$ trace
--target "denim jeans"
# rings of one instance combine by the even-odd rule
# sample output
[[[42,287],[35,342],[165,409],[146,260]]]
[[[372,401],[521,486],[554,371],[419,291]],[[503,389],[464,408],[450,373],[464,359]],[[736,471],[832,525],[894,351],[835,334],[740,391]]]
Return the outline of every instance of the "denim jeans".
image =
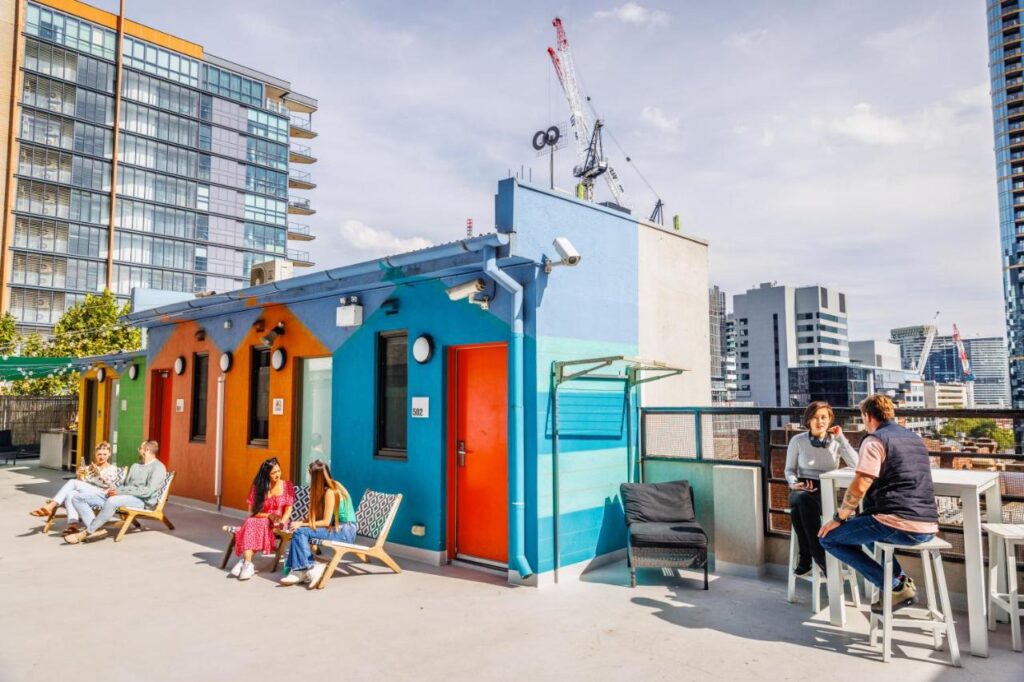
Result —
[[[874,542],[885,542],[909,545],[920,544],[933,538],[934,534],[909,533],[882,524],[869,515],[855,517],[834,529],[820,541],[823,549],[852,568],[881,590],[885,573],[883,567],[864,551],[874,552]],[[900,577],[904,573],[895,557],[893,563],[893,588],[898,587]]]
[[[289,571],[302,570],[307,570],[313,566],[315,561],[310,545],[310,538],[350,543],[355,539],[357,527],[355,523],[344,523],[333,530],[327,527],[322,527],[314,529],[306,526],[300,527],[293,532],[287,555],[287,567]]]
[[[78,512],[86,526],[87,531],[91,533],[104,526],[114,515],[119,507],[123,506],[141,509],[145,509],[145,503],[139,498],[128,495],[116,495],[109,497],[98,495],[86,494],[75,496],[73,500],[74,507]],[[93,512],[92,506],[103,506],[98,515]]]
[[[59,506],[63,505],[67,513],[67,524],[77,523],[79,519],[79,515],[73,503],[75,497],[84,494],[96,496],[103,496],[103,490],[94,485],[78,479],[73,479],[66,482],[52,500]]]

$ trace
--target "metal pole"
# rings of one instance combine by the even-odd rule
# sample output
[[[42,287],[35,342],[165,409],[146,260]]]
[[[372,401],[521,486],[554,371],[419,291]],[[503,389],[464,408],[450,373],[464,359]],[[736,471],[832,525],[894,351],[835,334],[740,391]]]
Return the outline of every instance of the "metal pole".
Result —
[[[632,483],[634,470],[632,448],[633,433],[632,424],[633,420],[631,394],[632,390],[631,372],[627,369],[627,374],[625,402],[627,421],[626,425],[627,437],[626,445],[627,463],[627,483]]]
[[[550,150],[549,154],[550,160],[549,159],[550,167],[550,189],[554,191],[554,150],[555,152],[554,146],[550,146]]]
[[[222,373],[217,380],[216,416],[215,455],[214,492],[217,502],[217,508],[220,512],[222,505],[222,482],[223,460],[223,432],[224,410],[224,400],[226,376]]]
[[[553,370],[552,382],[553,386],[552,413],[552,511],[553,533],[553,552],[554,582],[558,584],[559,572],[559,479],[558,470],[559,448],[558,409],[558,386],[557,377]]]

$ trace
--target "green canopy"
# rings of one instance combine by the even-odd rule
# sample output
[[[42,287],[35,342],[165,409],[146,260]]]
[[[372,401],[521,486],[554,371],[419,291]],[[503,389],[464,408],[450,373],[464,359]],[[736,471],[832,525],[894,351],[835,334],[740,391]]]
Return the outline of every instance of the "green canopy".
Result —
[[[74,358],[62,357],[32,357],[0,356],[0,381],[10,381],[31,378],[41,378],[64,375],[81,371],[74,366]]]

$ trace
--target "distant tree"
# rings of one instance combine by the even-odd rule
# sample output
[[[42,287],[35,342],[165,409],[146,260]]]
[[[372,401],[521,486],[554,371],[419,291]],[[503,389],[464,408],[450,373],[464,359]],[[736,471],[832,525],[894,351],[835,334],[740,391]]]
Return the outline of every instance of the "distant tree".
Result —
[[[1011,448],[1015,445],[1013,430],[1000,428],[996,420],[987,418],[961,418],[948,420],[939,431],[940,435],[949,438],[957,438],[959,434],[963,434],[967,437],[974,438],[990,438],[995,440],[1000,450]]]
[[[14,354],[17,346],[18,338],[18,333],[16,329],[16,319],[10,312],[6,312],[3,316],[0,316],[0,356],[9,356]]]

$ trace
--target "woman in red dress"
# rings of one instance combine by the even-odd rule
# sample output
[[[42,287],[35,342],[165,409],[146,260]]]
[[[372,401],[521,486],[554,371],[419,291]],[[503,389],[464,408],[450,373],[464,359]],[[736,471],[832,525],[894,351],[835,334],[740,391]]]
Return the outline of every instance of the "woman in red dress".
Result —
[[[249,580],[256,573],[252,560],[255,552],[271,553],[275,550],[275,527],[288,522],[295,497],[293,484],[289,481],[282,480],[282,470],[276,458],[271,458],[262,463],[255,477],[247,500],[249,516],[236,532],[235,554],[242,557],[232,569],[230,574],[241,580]]]

